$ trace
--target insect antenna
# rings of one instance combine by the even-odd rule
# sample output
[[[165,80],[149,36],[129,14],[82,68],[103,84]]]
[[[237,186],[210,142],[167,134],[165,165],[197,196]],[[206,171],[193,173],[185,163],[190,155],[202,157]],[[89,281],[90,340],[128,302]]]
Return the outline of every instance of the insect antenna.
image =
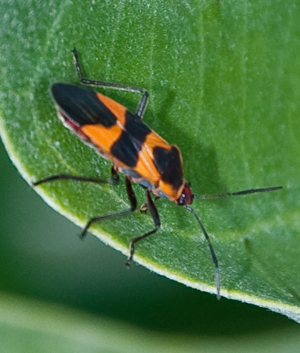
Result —
[[[277,186],[275,187],[271,187],[254,189],[250,189],[237,192],[227,193],[213,194],[209,194],[197,195],[193,194],[192,197],[194,199],[209,199],[226,198],[232,196],[238,196],[257,193],[269,192],[278,190],[284,188],[281,186]],[[209,236],[204,227],[200,219],[193,209],[188,205],[184,205],[185,208],[194,215],[200,226],[208,243],[209,247],[212,257],[216,270],[216,279],[217,295],[217,299],[220,299],[220,277],[219,272],[218,261],[212,245]]]
[[[204,227],[200,219],[193,209],[188,205],[184,205],[185,208],[190,212],[191,212],[196,219],[200,226],[208,243],[209,248],[211,253],[212,259],[214,263],[216,271],[216,280],[217,298],[219,301],[220,297],[220,279],[218,261],[216,255],[211,242],[209,236]]]
[[[250,189],[237,192],[228,193],[214,194],[193,195],[193,199],[209,199],[224,198],[232,196],[237,196],[250,194],[268,192],[274,191],[284,188],[281,186],[277,186],[275,187],[271,187],[254,189]]]

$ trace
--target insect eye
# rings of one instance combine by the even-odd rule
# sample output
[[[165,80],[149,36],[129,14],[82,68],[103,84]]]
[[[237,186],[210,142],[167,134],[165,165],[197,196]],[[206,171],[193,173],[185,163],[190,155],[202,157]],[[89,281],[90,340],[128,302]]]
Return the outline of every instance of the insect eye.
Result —
[[[185,195],[184,190],[181,195],[177,201],[177,204],[181,206],[182,206],[187,204],[186,197],[186,193]]]
[[[182,192],[182,193],[177,201],[177,204],[181,206],[187,205],[192,203],[193,197],[190,187],[190,184],[188,183],[186,183],[184,188]]]

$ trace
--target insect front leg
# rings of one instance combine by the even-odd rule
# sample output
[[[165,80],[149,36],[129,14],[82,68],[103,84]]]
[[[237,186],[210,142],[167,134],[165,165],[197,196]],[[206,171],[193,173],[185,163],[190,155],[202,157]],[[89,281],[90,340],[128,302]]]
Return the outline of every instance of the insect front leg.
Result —
[[[97,222],[102,221],[108,219],[121,217],[130,214],[137,209],[137,202],[136,197],[132,188],[131,183],[128,177],[126,177],[125,180],[127,193],[130,204],[130,209],[123,211],[115,213],[102,216],[97,216],[90,219],[83,230],[82,231],[80,236],[82,239],[86,236],[87,232],[91,225]]]
[[[148,203],[146,202],[144,203],[140,206],[140,212],[142,213],[146,213],[148,209]],[[155,202],[161,198],[158,196],[154,196],[154,202]]]
[[[160,220],[158,212],[156,207],[151,197],[150,191],[148,189],[146,192],[147,205],[147,209],[149,209],[155,225],[155,228],[151,231],[143,235],[133,238],[130,243],[129,250],[130,251],[128,259],[126,263],[127,266],[129,266],[133,258],[134,253],[135,249],[135,244],[141,240],[155,233],[160,227]]]
[[[101,87],[127,91],[140,93],[142,96],[137,107],[136,113],[135,113],[138,118],[142,119],[147,105],[149,95],[147,91],[145,89],[116,83],[102,81],[92,80],[83,77],[83,76],[81,68],[79,61],[78,53],[75,48],[72,51],[74,59],[76,69],[80,82],[85,85],[97,86]]]

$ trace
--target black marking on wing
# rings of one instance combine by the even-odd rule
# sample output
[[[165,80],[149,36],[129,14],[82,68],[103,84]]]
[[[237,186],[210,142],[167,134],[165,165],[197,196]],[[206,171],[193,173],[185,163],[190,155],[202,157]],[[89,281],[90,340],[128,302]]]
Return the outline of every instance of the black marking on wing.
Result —
[[[179,149],[175,146],[171,146],[170,150],[158,146],[153,148],[154,163],[161,176],[161,180],[173,186],[174,189],[178,189],[182,186],[183,180],[182,162],[181,161]]]
[[[96,92],[78,87],[73,85],[62,83],[54,83],[51,88],[52,96],[63,116],[75,122],[81,126],[88,124],[100,124],[106,127],[110,127],[116,124],[117,118],[99,99]]]
[[[146,139],[147,135],[151,133],[151,129],[147,126],[139,119],[134,115],[127,110],[125,123],[123,131],[120,137],[113,145],[111,149],[112,155],[118,159],[123,163],[132,168],[136,166],[139,156],[138,156],[143,144]]]

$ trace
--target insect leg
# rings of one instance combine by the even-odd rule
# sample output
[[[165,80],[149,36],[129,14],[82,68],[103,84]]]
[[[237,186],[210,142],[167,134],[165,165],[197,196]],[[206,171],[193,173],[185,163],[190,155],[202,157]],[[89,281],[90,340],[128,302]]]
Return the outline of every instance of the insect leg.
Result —
[[[148,97],[149,96],[147,91],[146,90],[141,88],[114,83],[101,81],[87,79],[83,77],[78,55],[76,49],[73,49],[72,51],[74,59],[76,69],[80,82],[85,85],[97,86],[126,91],[141,93],[143,95],[142,96],[136,110],[136,116],[141,119],[142,119],[144,113],[147,105]]]
[[[132,260],[134,254],[135,248],[135,244],[141,240],[155,233],[160,227],[160,220],[158,212],[151,197],[150,192],[148,189],[146,192],[147,203],[147,207],[149,210],[153,219],[155,226],[155,228],[151,231],[141,236],[136,237],[131,240],[129,248],[130,252],[126,265],[129,266]]]
[[[83,230],[82,231],[80,237],[83,238],[85,237],[87,232],[91,225],[97,222],[108,219],[120,217],[125,216],[131,213],[136,210],[137,205],[137,201],[133,190],[131,184],[130,180],[126,177],[125,181],[127,193],[130,204],[130,209],[123,211],[103,216],[97,216],[90,219]]]
[[[85,177],[77,176],[66,174],[59,174],[50,176],[37,181],[32,183],[33,186],[37,186],[47,182],[51,182],[57,180],[72,180],[84,182],[91,182],[100,184],[104,184],[117,185],[119,182],[119,176],[117,172],[115,170],[113,166],[111,170],[112,174],[112,178],[110,179],[104,179]]]
[[[145,213],[143,212],[147,212],[148,208],[148,203],[147,202],[143,203],[140,207],[140,212]],[[155,202],[160,199],[160,197],[155,195],[154,198],[154,202]]]

